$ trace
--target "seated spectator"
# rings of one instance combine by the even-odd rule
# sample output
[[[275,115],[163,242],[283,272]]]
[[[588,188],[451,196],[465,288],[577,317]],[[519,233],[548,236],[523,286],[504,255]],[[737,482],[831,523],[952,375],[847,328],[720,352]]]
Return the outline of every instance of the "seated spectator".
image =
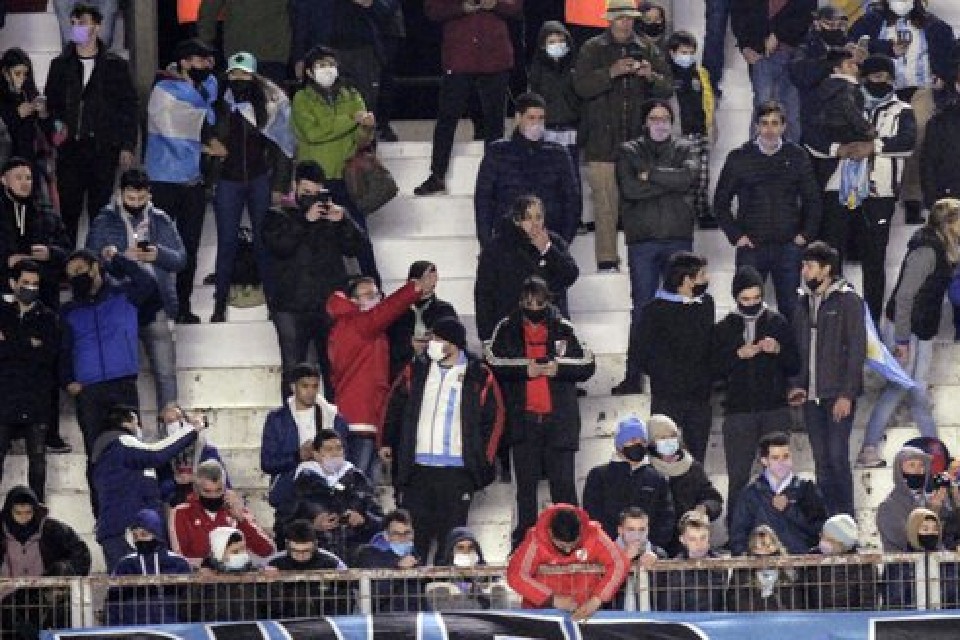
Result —
[[[321,580],[291,581],[274,584],[274,614],[282,618],[307,617],[318,617],[326,615],[345,615],[352,612],[350,590],[353,585],[349,581]],[[346,569],[346,565],[334,554],[318,546],[317,534],[310,522],[305,520],[295,520],[285,527],[286,548],[269,559],[266,569],[285,572],[324,571]]]
[[[383,520],[383,530],[375,535],[368,544],[359,548],[357,555],[356,567],[363,569],[411,569],[420,565],[420,561],[414,554],[414,524],[410,513],[403,509],[397,509],[386,514]],[[412,612],[430,610],[423,598],[423,581],[418,578],[395,578],[372,580],[372,613],[377,614],[396,612]]]
[[[352,561],[358,548],[382,528],[383,511],[377,501],[374,488],[364,474],[344,457],[344,446],[341,436],[333,429],[322,429],[313,441],[313,459],[299,464],[294,475],[294,498],[297,504],[294,517],[311,519],[318,535],[321,547],[342,558]]]
[[[674,512],[679,517],[693,510],[700,512],[712,522],[720,516],[723,506],[723,496],[711,482],[701,462],[693,458],[687,450],[683,448],[680,430],[674,421],[667,416],[656,414],[650,417],[647,423],[651,444],[650,451],[650,462],[653,468],[668,479],[674,506]],[[673,536],[666,549],[671,556],[680,552],[679,533],[678,528],[673,528]]]
[[[919,448],[904,446],[896,454],[892,470],[894,485],[887,496],[880,504],[877,510],[876,521],[881,540],[883,552],[911,552],[910,542],[904,525],[909,515],[915,508],[931,506],[926,491],[926,487],[930,477],[931,457]]]
[[[590,618],[604,602],[611,601],[627,577],[629,565],[622,551],[606,534],[598,522],[592,521],[585,510],[563,503],[552,505],[541,513],[535,525],[528,530],[522,543],[510,559],[507,572],[508,584],[523,598],[523,608],[552,608],[570,612],[574,620],[582,621]],[[603,573],[583,573],[573,574],[553,573],[540,575],[538,571],[541,566],[559,567],[580,563],[601,564],[604,568]]]
[[[91,559],[89,549],[73,528],[61,521],[50,517],[48,508],[40,503],[33,491],[24,486],[15,486],[7,493],[0,517],[0,577],[85,576],[90,573]],[[29,634],[23,637],[38,637],[41,629],[70,627],[69,592],[46,589],[12,589],[4,586],[0,591],[0,630],[20,629]]]
[[[812,481],[800,478],[793,473],[792,455],[789,436],[783,432],[769,434],[761,439],[759,447],[759,458],[764,470],[754,481],[742,490],[730,522],[730,550],[735,555],[751,553],[748,541],[760,525],[767,525],[774,531],[778,546],[781,542],[787,553],[803,554],[816,544],[826,513],[820,491]]]
[[[426,585],[425,592],[433,611],[505,609],[509,607],[506,587],[497,577],[481,577],[468,575],[431,582]],[[457,527],[450,531],[436,556],[436,566],[447,566],[462,569],[471,569],[487,565],[482,550],[474,533],[468,527]]]
[[[187,621],[185,607],[185,590],[176,585],[151,586],[145,585],[113,587],[107,592],[105,609],[107,626],[168,624]],[[163,521],[158,513],[150,509],[141,509],[131,523],[128,531],[136,551],[124,557],[117,563],[112,576],[189,574],[193,571],[186,559],[168,549]]]
[[[683,569],[670,571],[662,579],[666,584],[665,592],[659,600],[662,604],[660,610],[689,612],[700,611],[722,611],[726,610],[725,595],[727,583],[727,569]],[[681,549],[675,559],[682,560],[699,560],[719,557],[710,547],[710,522],[706,515],[698,510],[684,512],[679,524]]]
[[[599,522],[609,537],[614,538],[618,535],[618,523],[623,512],[630,507],[640,507],[649,517],[650,540],[655,546],[664,547],[671,543],[676,520],[672,497],[668,480],[650,464],[648,454],[649,437],[646,424],[636,416],[629,416],[620,421],[614,443],[618,459],[591,469],[587,476],[583,492],[584,508],[591,518]]]
[[[224,465],[217,447],[210,443],[205,434],[199,434],[196,443],[190,445],[166,465],[158,469],[157,473],[163,499],[172,508],[185,502],[193,491],[197,465],[212,459]],[[197,426],[208,419],[201,413],[188,413],[176,403],[170,403],[162,408],[159,417],[162,438],[180,433],[189,425]],[[231,482],[224,466],[225,486],[230,490]]]
[[[909,551],[927,554],[945,550],[942,541],[942,527],[940,519],[934,511],[923,507],[917,507],[911,511],[903,527],[909,543]],[[917,597],[914,591],[917,583],[916,565],[911,562],[886,564],[884,568],[885,604],[887,609],[913,609],[918,607]],[[960,603],[958,596],[958,566],[956,562],[943,561],[939,563],[939,575],[929,575],[933,567],[925,557],[928,584],[939,584],[940,608],[957,608]],[[931,594],[927,594],[928,603],[924,603],[928,608]]]
[[[877,594],[877,573],[875,565],[851,563],[813,566],[805,568],[804,581],[807,587],[807,609],[823,611],[836,610],[841,611],[874,610],[878,607]],[[808,553],[836,557],[857,554],[859,532],[856,520],[848,514],[838,514],[826,520],[822,529],[819,545]]]
[[[732,574],[727,596],[728,610],[734,612],[778,611],[803,608],[803,590],[796,571],[791,568],[770,567],[757,569],[749,568],[734,569]],[[762,523],[750,532],[748,552],[751,557],[758,558],[782,557],[789,554],[772,527]]]
[[[200,464],[197,468],[193,493],[188,496],[187,501],[172,510],[169,520],[170,542],[172,550],[183,555],[194,566],[200,566],[211,550],[209,546],[213,530],[225,527],[237,528],[244,536],[245,546],[261,558],[271,557],[276,551],[273,542],[257,523],[249,509],[245,506],[243,497],[225,487],[225,473],[221,464],[213,459]]]
[[[256,582],[207,582],[196,584],[197,595],[192,599],[196,610],[192,620],[204,622],[227,622],[269,619],[273,617],[268,584]],[[248,552],[244,535],[239,529],[223,525],[210,531],[208,543],[210,553],[204,560],[200,575],[233,575],[258,572]]]
[[[666,551],[650,542],[649,537],[650,520],[648,514],[639,507],[628,507],[621,514],[617,530],[618,536],[615,541],[627,558],[632,568],[641,568],[648,571],[654,568],[656,562],[669,557]],[[616,610],[623,610],[634,611],[640,609],[636,600],[638,596],[635,584],[635,575],[631,573],[609,607]]]
[[[394,379],[413,357],[424,354],[431,334],[431,328],[436,321],[445,317],[458,317],[454,307],[448,302],[438,298],[434,290],[427,294],[422,294],[421,299],[411,305],[406,313],[398,318],[390,327],[388,332],[391,348],[390,380]],[[436,270],[436,264],[426,260],[418,260],[411,264],[408,271],[408,280],[419,279],[429,270]]]

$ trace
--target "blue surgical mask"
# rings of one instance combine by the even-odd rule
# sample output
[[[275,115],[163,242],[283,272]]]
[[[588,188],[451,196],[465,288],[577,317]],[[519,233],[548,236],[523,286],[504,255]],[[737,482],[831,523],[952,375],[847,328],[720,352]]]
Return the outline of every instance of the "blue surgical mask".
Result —
[[[676,455],[680,448],[680,443],[678,438],[671,438],[656,441],[655,445],[657,451],[660,456],[665,457]]]
[[[564,42],[560,42],[558,43],[550,43],[545,46],[545,50],[548,56],[554,59],[559,59],[565,56],[569,51],[569,46]]]
[[[413,542],[407,541],[403,542],[390,542],[390,548],[392,552],[398,556],[403,557],[411,554],[413,550],[414,546]]]
[[[695,63],[696,59],[694,54],[671,54],[673,60],[679,67],[684,68],[688,68],[692,67]]]

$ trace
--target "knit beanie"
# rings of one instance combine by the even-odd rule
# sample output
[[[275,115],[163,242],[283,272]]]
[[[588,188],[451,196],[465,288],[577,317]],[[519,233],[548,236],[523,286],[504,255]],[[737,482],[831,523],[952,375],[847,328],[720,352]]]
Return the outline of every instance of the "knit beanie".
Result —
[[[448,316],[441,318],[434,323],[431,329],[435,336],[457,346],[461,350],[465,350],[467,345],[466,332],[464,326],[456,318]]]
[[[623,449],[624,446],[628,441],[639,438],[646,442],[649,442],[648,432],[646,424],[637,416],[632,415],[621,420],[618,424],[618,430],[615,439],[615,446],[618,451]]]
[[[734,299],[744,290],[753,287],[760,287],[762,292],[763,286],[763,280],[756,268],[749,265],[744,265],[739,268],[733,278],[731,288],[732,295]]]
[[[843,551],[848,551],[858,544],[858,526],[856,520],[851,516],[847,514],[838,514],[826,520],[822,528],[822,534],[827,537],[841,544]]]

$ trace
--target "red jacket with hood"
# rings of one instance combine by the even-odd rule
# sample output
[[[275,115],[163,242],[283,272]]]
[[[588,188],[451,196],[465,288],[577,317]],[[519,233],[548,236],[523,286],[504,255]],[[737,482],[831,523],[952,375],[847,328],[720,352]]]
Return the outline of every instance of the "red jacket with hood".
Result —
[[[524,540],[509,560],[507,575],[508,584],[523,598],[522,606],[526,608],[547,608],[551,606],[551,599],[555,594],[573,597],[579,606],[594,595],[607,603],[613,598],[626,578],[629,571],[629,562],[623,551],[606,534],[599,523],[591,520],[584,509],[566,504],[556,504],[543,511],[534,526],[527,533]],[[581,527],[581,535],[576,549],[569,555],[561,553],[553,544],[549,531],[554,514],[561,510],[572,510],[578,515]],[[603,573],[564,573],[537,575],[541,566],[561,566],[574,564],[598,564],[603,566]]]

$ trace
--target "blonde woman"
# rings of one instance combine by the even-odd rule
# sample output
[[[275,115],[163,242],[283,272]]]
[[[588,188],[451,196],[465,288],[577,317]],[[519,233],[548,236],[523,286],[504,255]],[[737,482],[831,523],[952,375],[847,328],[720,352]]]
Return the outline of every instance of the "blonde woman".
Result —
[[[946,198],[933,204],[927,223],[910,238],[898,280],[886,307],[883,330],[885,341],[898,361],[917,385],[908,389],[889,382],[876,403],[867,424],[863,446],[857,460],[857,467],[880,467],[886,464],[880,454],[879,445],[888,424],[900,401],[907,395],[912,415],[922,436],[937,437],[937,429],[929,405],[927,387],[933,352],[933,340],[939,331],[942,303],[960,258],[960,199]]]
[[[791,568],[771,567],[761,568],[741,568],[733,570],[727,597],[727,607],[729,611],[740,612],[794,610],[803,608],[803,589],[799,583],[796,571]],[[766,524],[755,527],[750,533],[748,545],[748,556],[755,558],[775,558],[789,555],[773,528]]]

